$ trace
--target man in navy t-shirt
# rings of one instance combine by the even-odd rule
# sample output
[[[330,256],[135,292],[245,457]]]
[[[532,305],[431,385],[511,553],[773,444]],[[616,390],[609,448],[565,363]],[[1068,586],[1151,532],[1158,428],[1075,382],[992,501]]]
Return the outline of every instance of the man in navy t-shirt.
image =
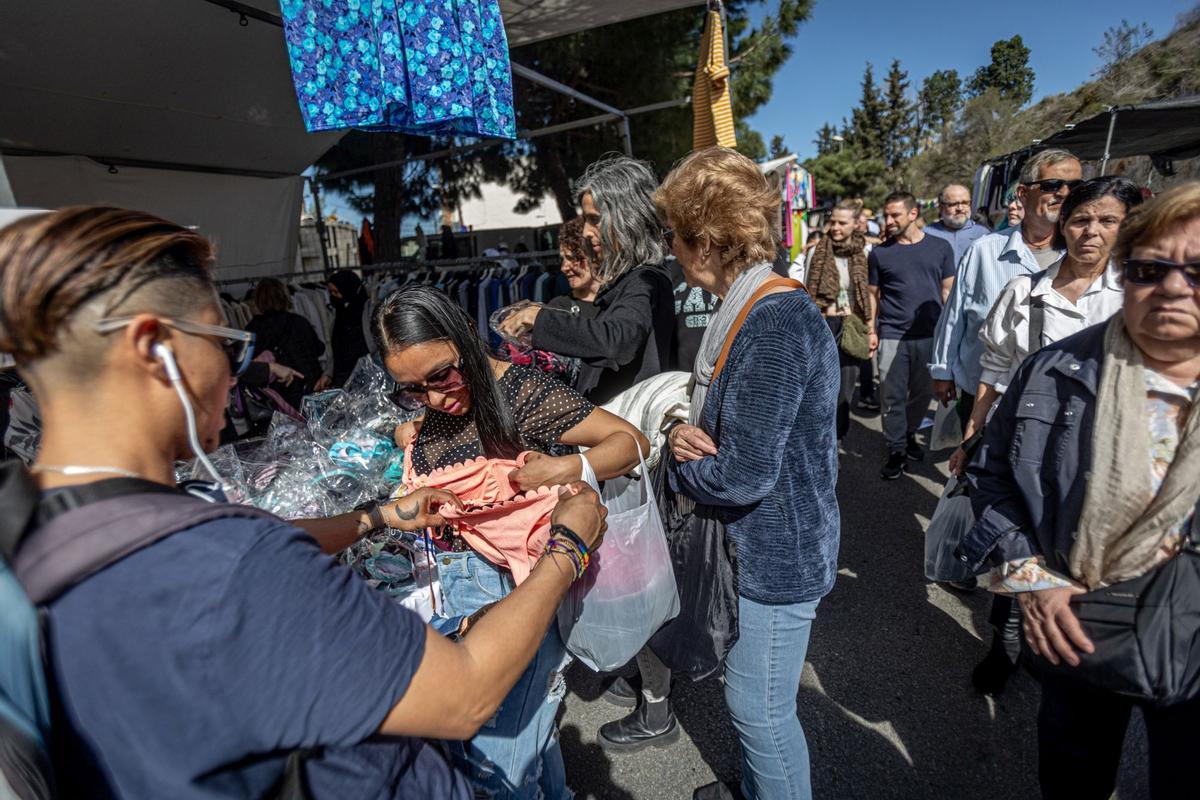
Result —
[[[925,234],[917,224],[919,213],[915,198],[908,192],[895,192],[885,200],[884,209],[887,241],[873,248],[868,258],[870,290],[875,297],[880,342],[878,357],[882,388],[881,399],[884,434],[889,454],[880,476],[887,480],[896,479],[902,474],[907,460],[920,461],[924,456],[915,434],[928,409],[932,395],[928,365],[931,359],[934,332],[944,303],[953,284],[955,273],[953,249],[945,240]]]

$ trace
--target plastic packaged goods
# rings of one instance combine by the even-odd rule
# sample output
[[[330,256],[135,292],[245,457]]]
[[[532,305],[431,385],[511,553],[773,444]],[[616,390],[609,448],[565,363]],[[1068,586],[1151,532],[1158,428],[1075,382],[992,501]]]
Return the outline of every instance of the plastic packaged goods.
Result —
[[[529,301],[520,301],[514,304],[501,308],[491,314],[489,318],[489,328],[503,341],[514,344],[520,348],[527,349],[532,346],[532,328],[524,329],[514,337],[501,331],[502,324],[516,312],[538,305]]]

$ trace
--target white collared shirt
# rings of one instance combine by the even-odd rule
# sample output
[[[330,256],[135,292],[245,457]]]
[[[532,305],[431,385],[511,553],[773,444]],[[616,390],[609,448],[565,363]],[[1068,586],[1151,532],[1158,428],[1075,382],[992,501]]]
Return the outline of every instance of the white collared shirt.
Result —
[[[1030,353],[1108,319],[1123,307],[1123,294],[1119,268],[1111,259],[1107,268],[1074,304],[1052,287],[1062,263],[1061,258],[1046,270],[1045,274],[1034,286],[1031,275],[1018,276],[1007,283],[978,333],[985,348],[980,358],[981,372],[980,382],[994,386],[1000,392],[1005,391],[1012,375]],[[1045,309],[1041,343],[1030,343],[1031,298],[1039,298]]]
[[[979,336],[982,325],[1006,284],[1017,276],[1037,273],[1042,269],[1033,253],[1023,239],[1021,226],[985,235],[970,246],[958,265],[956,281],[942,312],[936,331],[930,370],[934,380],[953,380],[962,391],[973,395],[980,380],[980,360],[984,348]]]

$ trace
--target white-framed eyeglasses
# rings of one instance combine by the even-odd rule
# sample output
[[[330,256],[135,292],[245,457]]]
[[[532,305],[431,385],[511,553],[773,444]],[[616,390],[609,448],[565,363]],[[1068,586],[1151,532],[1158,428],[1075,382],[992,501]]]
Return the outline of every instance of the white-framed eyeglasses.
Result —
[[[229,362],[232,376],[237,377],[245,372],[253,358],[255,334],[249,332],[226,327],[169,318],[157,318],[165,325],[183,333],[216,337]],[[125,328],[134,321],[135,316],[100,319],[93,328],[99,333],[106,334]]]

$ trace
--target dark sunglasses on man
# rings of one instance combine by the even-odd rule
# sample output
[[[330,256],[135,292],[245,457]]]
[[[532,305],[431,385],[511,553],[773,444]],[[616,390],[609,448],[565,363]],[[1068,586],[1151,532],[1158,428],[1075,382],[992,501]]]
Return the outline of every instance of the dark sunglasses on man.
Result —
[[[466,385],[466,380],[462,373],[460,364],[449,364],[426,378],[424,384],[402,384],[387,394],[393,404],[406,411],[417,411],[427,404],[428,394],[431,390],[441,393],[457,391]]]
[[[1200,288],[1200,262],[1188,262],[1180,263],[1159,259],[1139,259],[1127,258],[1122,261],[1125,280],[1136,285],[1146,286],[1160,284],[1173,270],[1179,270],[1192,289]]]
[[[1069,192],[1086,182],[1080,179],[1069,180],[1059,179],[1047,179],[1026,184],[1029,188],[1038,187],[1043,193],[1053,194],[1058,193],[1065,185]]]

